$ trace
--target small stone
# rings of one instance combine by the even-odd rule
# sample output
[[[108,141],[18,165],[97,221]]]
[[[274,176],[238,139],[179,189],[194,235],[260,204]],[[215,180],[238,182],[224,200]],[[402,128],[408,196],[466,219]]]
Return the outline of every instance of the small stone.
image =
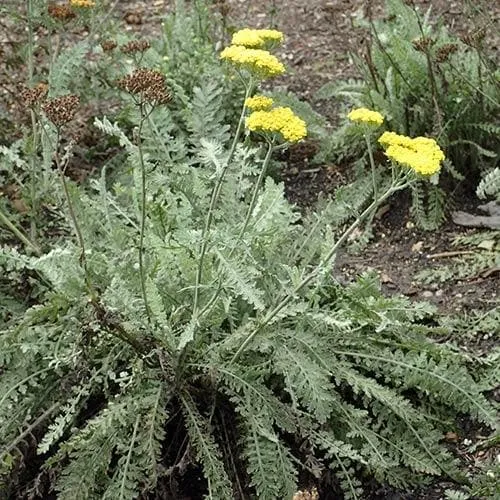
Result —
[[[433,292],[428,290],[425,290],[422,294],[423,297],[425,298],[429,298],[433,297]]]
[[[441,289],[440,289],[436,291],[435,294],[436,297],[441,297],[443,295],[444,291]]]
[[[408,221],[406,224],[406,228],[409,229],[411,229],[415,227],[415,225],[412,221]]]
[[[423,241],[420,241],[411,246],[411,251],[415,253],[416,252],[421,252],[423,247]]]

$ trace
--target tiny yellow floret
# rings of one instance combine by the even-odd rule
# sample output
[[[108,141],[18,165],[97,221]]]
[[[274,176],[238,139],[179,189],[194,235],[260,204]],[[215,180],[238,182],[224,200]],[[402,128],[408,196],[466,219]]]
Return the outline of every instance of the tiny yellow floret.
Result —
[[[348,119],[356,123],[372,125],[379,126],[383,124],[384,118],[382,114],[376,111],[371,110],[366,108],[358,108],[353,110],[347,115]]]
[[[95,1],[91,0],[70,0],[70,4],[73,8],[74,7],[91,8],[95,6]]]
[[[288,107],[278,107],[267,111],[255,111],[247,118],[246,123],[247,128],[252,131],[257,132],[277,133],[281,135],[285,141],[292,143],[297,142],[306,137],[307,133],[306,123],[300,118]]]
[[[267,110],[271,109],[274,103],[273,99],[269,97],[261,95],[256,95],[256,96],[245,99],[245,106],[253,111],[258,111]]]
[[[285,66],[273,55],[265,50],[248,48],[238,45],[231,45],[223,50],[220,55],[220,58],[226,60],[239,67],[246,70],[263,79],[280,75],[285,72]]]
[[[281,44],[285,36],[280,31],[267,29],[255,29],[245,28],[233,34],[231,45],[237,45],[255,49],[264,48],[268,45]]]
[[[377,142],[386,148],[385,152],[387,157],[396,162],[413,170],[419,174],[425,176],[431,176],[440,171],[442,161],[445,159],[445,155],[435,140],[431,138],[423,137],[412,138],[392,132],[384,132]]]

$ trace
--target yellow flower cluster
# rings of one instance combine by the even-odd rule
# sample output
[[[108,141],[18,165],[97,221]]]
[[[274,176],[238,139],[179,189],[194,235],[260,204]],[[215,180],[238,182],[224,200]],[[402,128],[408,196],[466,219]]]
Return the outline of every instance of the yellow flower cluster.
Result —
[[[412,138],[391,132],[385,132],[377,141],[386,148],[386,155],[392,160],[402,165],[410,168],[421,175],[428,176],[433,175],[439,171],[441,166],[441,162],[445,159],[445,155],[434,139],[423,137]]]
[[[379,126],[383,124],[384,118],[382,114],[378,112],[370,110],[366,108],[358,108],[353,110],[347,115],[348,119],[356,123],[372,125]]]
[[[249,130],[256,132],[262,132],[279,133],[285,141],[292,143],[297,142],[302,139],[307,135],[306,123],[301,119],[288,107],[277,107],[267,111],[254,111],[246,120],[246,125]]]
[[[246,107],[253,111],[269,110],[273,106],[274,102],[272,98],[265,96],[261,95],[257,95],[250,98],[245,99],[245,107]]]
[[[220,56],[222,59],[227,60],[235,65],[247,70],[252,73],[262,78],[268,78],[280,75],[285,72],[285,67],[277,58],[266,50],[258,49],[253,49],[238,45],[231,45],[223,50]]]
[[[70,4],[73,8],[74,7],[91,8],[95,6],[95,1],[91,0],[70,0]]]
[[[249,48],[263,48],[270,44],[271,45],[282,43],[284,36],[280,31],[267,29],[253,29],[245,28],[233,34],[231,45],[237,45]]]

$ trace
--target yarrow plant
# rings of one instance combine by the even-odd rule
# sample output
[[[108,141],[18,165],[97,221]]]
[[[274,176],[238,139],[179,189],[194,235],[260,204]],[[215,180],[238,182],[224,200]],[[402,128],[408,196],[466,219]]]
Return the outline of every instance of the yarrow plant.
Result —
[[[223,108],[215,87],[205,94],[185,81],[186,72],[138,68],[115,81],[131,105],[132,137],[107,118],[95,119],[96,128],[120,143],[120,151],[87,187],[64,179],[68,153],[55,140],[75,115],[78,102],[73,93],[46,100],[43,88],[24,95],[33,112],[43,111],[44,141],[47,145],[48,175],[61,175],[76,238],[60,237],[34,255],[0,249],[0,258],[40,276],[44,287],[35,305],[16,313],[0,326],[0,486],[8,498],[56,497],[60,500],[119,499],[190,496],[218,500],[236,498],[291,499],[300,487],[323,479],[338,497],[365,498],[358,478],[368,476],[399,487],[419,483],[419,473],[457,477],[452,458],[440,442],[459,411],[492,426],[497,415],[481,394],[483,387],[467,372],[456,349],[428,341],[422,321],[433,309],[398,297],[383,297],[373,275],[365,275],[349,287],[339,284],[331,271],[340,248],[357,227],[394,193],[415,181],[414,171],[392,162],[392,183],[358,212],[347,202],[346,218],[340,224],[331,220],[329,207],[303,216],[285,199],[283,186],[265,175],[272,153],[306,137],[307,125],[292,109],[267,100],[258,91],[265,74],[256,64],[244,65],[226,58],[246,89],[238,123],[227,123]],[[182,41],[196,39],[200,17],[182,15],[173,31]],[[196,491],[179,491],[187,470],[204,475]],[[212,72],[224,80],[224,69],[212,46]],[[198,123],[217,123],[213,134],[201,135]]]

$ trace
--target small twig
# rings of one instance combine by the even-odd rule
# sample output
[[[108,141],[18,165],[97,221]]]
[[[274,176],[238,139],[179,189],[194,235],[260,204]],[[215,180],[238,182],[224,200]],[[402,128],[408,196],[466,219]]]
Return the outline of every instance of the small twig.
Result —
[[[464,250],[462,251],[451,251],[443,252],[432,254],[427,255],[427,259],[435,259],[452,257],[462,255],[471,255],[476,253],[476,252],[468,250]]]

